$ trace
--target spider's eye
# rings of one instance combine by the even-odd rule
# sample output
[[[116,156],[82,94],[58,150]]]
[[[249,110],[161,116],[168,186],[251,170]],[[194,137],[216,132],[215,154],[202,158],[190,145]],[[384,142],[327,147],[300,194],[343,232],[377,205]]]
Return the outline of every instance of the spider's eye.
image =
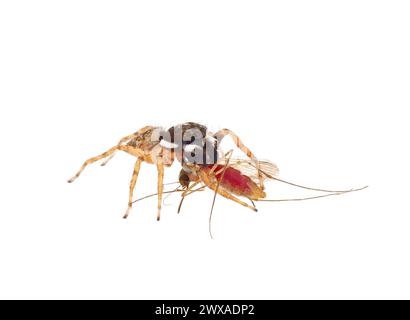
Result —
[[[172,137],[171,137],[169,132],[163,129],[160,129],[158,133],[154,136],[157,140],[155,141],[162,142],[167,142],[171,143],[172,141]]]

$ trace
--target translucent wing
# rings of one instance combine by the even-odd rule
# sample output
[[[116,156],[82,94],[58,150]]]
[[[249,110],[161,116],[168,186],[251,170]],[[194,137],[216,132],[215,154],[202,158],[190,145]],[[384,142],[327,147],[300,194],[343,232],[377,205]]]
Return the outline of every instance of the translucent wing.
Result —
[[[259,182],[259,174],[263,180],[272,178],[278,175],[279,171],[278,167],[273,163],[269,161],[261,160],[257,162],[253,160],[249,159],[232,159],[232,157],[229,161],[229,166],[238,170],[244,175],[248,176],[250,178],[255,182]],[[225,164],[226,159],[220,160],[221,164]]]

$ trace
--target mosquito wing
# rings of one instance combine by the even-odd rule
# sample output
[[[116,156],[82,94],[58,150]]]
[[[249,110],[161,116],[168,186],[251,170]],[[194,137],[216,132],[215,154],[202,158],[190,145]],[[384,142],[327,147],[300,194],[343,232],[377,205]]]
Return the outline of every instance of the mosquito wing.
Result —
[[[258,182],[260,177],[264,180],[267,179],[271,179],[278,175],[279,171],[278,167],[273,163],[269,161],[261,160],[257,162],[253,160],[243,159],[232,159],[232,157],[229,161],[229,166],[238,170],[244,175],[248,176],[250,178],[255,182]],[[221,164],[224,164],[226,160],[222,160]]]

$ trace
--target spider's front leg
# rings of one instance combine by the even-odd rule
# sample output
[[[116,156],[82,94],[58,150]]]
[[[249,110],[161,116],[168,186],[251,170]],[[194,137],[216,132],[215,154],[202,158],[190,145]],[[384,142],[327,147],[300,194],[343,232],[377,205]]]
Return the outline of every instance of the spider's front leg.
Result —
[[[261,189],[264,189],[263,180],[262,174],[259,172],[260,166],[259,162],[255,155],[254,154],[249,148],[245,146],[238,136],[232,131],[229,129],[220,129],[217,133],[214,134],[214,138],[217,139],[218,143],[219,144],[225,136],[229,135],[232,139],[237,147],[243,152],[253,161],[255,161],[258,171],[258,176]]]
[[[85,168],[89,165],[97,161],[105,158],[110,156],[116,152],[119,148],[120,147],[116,146],[111,148],[110,149],[103,153],[98,156],[93,157],[85,161],[84,163],[80,169],[73,177],[68,180],[68,183],[71,183],[77,179]]]
[[[121,138],[117,145],[111,148],[105,152],[97,156],[90,158],[84,162],[82,166],[78,172],[70,179],[69,178],[68,182],[71,183],[78,178],[84,169],[89,165],[97,161],[102,159],[106,159],[101,165],[101,166],[105,166],[114,156],[118,150],[128,152],[130,151],[130,147],[122,145],[122,144],[126,142],[132,138],[137,137],[139,134],[144,132],[150,128],[149,126],[148,126],[141,129],[135,133]]]

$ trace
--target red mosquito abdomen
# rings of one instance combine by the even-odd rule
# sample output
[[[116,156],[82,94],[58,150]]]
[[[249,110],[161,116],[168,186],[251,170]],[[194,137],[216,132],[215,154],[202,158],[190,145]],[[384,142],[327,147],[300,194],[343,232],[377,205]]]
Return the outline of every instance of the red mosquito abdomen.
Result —
[[[266,196],[264,192],[256,184],[252,179],[247,176],[243,175],[239,170],[229,167],[225,168],[225,173],[223,174],[224,166],[222,165],[217,165],[213,172],[223,188],[228,190],[237,195],[245,196],[251,199],[256,200],[262,198]],[[207,168],[209,170],[214,166],[212,165]],[[223,179],[220,181],[222,176],[223,175]]]

